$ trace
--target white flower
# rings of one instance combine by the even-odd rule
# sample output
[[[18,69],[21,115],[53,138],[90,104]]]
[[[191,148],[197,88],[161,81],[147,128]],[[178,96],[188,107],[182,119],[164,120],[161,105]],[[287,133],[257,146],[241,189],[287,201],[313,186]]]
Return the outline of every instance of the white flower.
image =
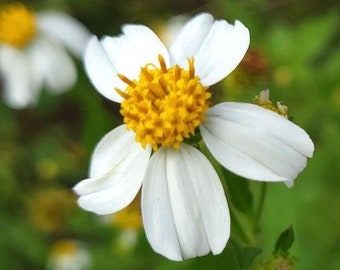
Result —
[[[3,80],[3,96],[4,100],[8,106],[19,109],[34,105],[36,104],[41,88],[44,87],[51,92],[57,94],[61,93],[71,88],[76,81],[77,74],[75,66],[70,57],[65,51],[65,47],[78,58],[82,58],[86,42],[91,35],[86,28],[77,21],[68,15],[58,12],[46,12],[34,13],[21,4],[16,3],[3,6],[0,11],[0,75]]]
[[[52,247],[47,261],[47,269],[52,270],[83,270],[90,269],[91,265],[91,257],[89,252],[85,246],[80,242],[73,240],[66,239],[64,240],[60,240],[55,243]]]
[[[123,34],[117,37],[104,37],[100,42],[95,36],[89,41],[85,54],[85,65],[87,73],[96,89],[108,99],[121,103],[121,111],[125,124],[114,129],[103,137],[94,151],[90,167],[89,178],[78,183],[73,189],[80,195],[78,204],[85,209],[101,215],[116,212],[129,205],[142,186],[142,217],[147,238],[155,251],[173,260],[180,260],[204,255],[208,253],[219,254],[224,248],[230,235],[230,220],[227,202],[218,175],[206,157],[198,150],[184,141],[200,132],[205,143],[214,156],[223,166],[237,174],[250,179],[269,181],[292,181],[306,165],[306,157],[312,156],[314,146],[308,135],[299,127],[273,112],[251,104],[229,102],[210,107],[208,87],[223,79],[239,64],[249,45],[249,31],[239,20],[232,25],[223,20],[215,20],[210,14],[200,14],[184,25],[174,43],[167,49],[150,29],[141,25],[123,25],[122,30]]]
[[[188,20],[189,16],[186,14],[179,14],[181,15],[174,16],[170,18],[167,22],[158,26],[157,34],[161,39],[165,45],[173,43],[177,37],[179,32],[183,26]]]

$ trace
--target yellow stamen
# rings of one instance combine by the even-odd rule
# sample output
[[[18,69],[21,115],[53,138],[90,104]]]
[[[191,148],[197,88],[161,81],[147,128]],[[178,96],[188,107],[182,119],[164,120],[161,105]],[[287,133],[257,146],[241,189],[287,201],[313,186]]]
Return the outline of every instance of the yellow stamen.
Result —
[[[162,72],[165,73],[167,72],[166,64],[162,56],[160,54],[158,57],[158,60],[160,64]]]
[[[183,140],[195,134],[195,130],[204,119],[205,113],[209,107],[208,99],[211,97],[211,93],[207,91],[208,87],[205,87],[201,84],[199,76],[195,76],[194,59],[188,59],[189,68],[186,70],[178,66],[167,68],[166,63],[160,54],[158,58],[159,64],[159,68],[152,64],[148,64],[142,68],[138,79],[132,81],[123,75],[119,75],[120,79],[128,85],[125,91],[116,89],[119,94],[124,98],[120,111],[129,130],[133,130],[136,134],[136,140],[145,148],[149,143],[155,151],[161,146],[179,149]]]
[[[37,29],[36,28],[36,18],[33,12],[32,12],[23,5],[19,3],[12,4],[8,4],[1,7],[0,12],[0,43],[3,43],[19,48],[23,47],[30,43],[32,39],[36,36]]]
[[[190,78],[194,78],[195,69],[194,68],[193,59],[189,58],[188,60],[189,64],[189,70]]]
[[[115,88],[116,92],[125,99],[129,98],[129,95],[123,91],[118,88]]]
[[[121,80],[127,84],[132,87],[135,87],[136,86],[134,82],[128,79],[128,78],[121,74],[118,74],[118,76]]]

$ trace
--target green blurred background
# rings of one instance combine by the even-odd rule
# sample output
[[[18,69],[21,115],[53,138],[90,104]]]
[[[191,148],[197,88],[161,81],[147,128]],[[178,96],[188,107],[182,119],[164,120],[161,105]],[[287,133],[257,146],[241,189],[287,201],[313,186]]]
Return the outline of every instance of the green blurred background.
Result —
[[[78,208],[71,188],[78,182],[87,177],[88,166],[91,154],[96,144],[103,135],[121,122],[117,104],[108,101],[95,91],[86,77],[81,62],[76,60],[79,76],[76,86],[64,95],[56,96],[43,92],[36,107],[17,111],[0,104],[0,269],[46,269],[48,262],[62,254],[73,254],[82,253],[90,262],[89,269],[228,269],[235,270],[248,268],[237,253],[236,242],[253,249],[254,254],[261,250],[250,269],[275,269],[269,266],[276,241],[280,233],[291,225],[295,234],[295,240],[289,252],[294,268],[285,268],[283,263],[280,269],[322,270],[340,269],[340,106],[340,6],[337,0],[320,1],[264,0],[213,0],[209,1],[181,0],[166,1],[148,0],[128,0],[124,1],[106,0],[46,0],[42,1],[24,1],[28,6],[36,10],[59,10],[69,13],[88,27],[91,32],[99,36],[118,34],[123,23],[143,23],[156,30],[161,34],[167,20],[176,15],[185,14],[189,16],[204,11],[210,12],[217,18],[223,18],[231,22],[238,18],[250,29],[251,43],[247,56],[238,68],[225,80],[213,87],[215,101],[230,100],[249,102],[263,89],[270,88],[272,102],[279,101],[288,106],[288,112],[293,121],[308,132],[315,144],[315,153],[305,169],[298,177],[293,188],[289,189],[283,184],[264,184],[241,179],[229,173],[225,174],[224,184],[229,186],[228,201],[236,205],[232,220],[232,239],[223,253],[217,256],[210,255],[182,262],[172,262],[154,253],[146,240],[142,229],[124,224],[111,217],[101,218]],[[261,194],[265,189],[266,195],[258,225],[253,229],[254,214],[261,203]],[[249,237],[240,237],[239,225]],[[131,235],[138,235],[135,243]]]

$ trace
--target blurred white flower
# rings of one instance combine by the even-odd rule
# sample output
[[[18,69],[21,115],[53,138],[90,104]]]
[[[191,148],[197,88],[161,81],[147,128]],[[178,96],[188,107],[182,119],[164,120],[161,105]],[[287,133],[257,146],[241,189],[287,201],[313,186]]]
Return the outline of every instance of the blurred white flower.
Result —
[[[85,270],[90,269],[91,263],[91,257],[89,252],[82,243],[72,240],[67,239],[65,240],[60,240],[55,243],[52,247],[48,257],[47,266],[47,270]]]
[[[6,104],[13,108],[19,109],[35,105],[37,102],[41,88],[44,87],[52,93],[59,94],[71,88],[76,81],[77,73],[74,63],[70,57],[66,52],[65,48],[69,50],[75,57],[81,58],[87,41],[90,36],[90,34],[84,26],[68,15],[60,12],[39,12],[35,13],[19,3],[11,3],[13,4],[2,5],[0,11],[0,75],[3,82],[3,97]]]
[[[137,246],[139,234],[139,231],[134,229],[122,229],[114,240],[113,243],[114,252],[120,255],[125,255],[129,254],[134,251],[135,247]]]
[[[185,14],[181,14],[179,15],[171,17],[165,24],[163,24],[159,25],[159,31],[157,31],[157,33],[165,45],[170,44],[174,42],[183,26],[188,20],[190,18]]]
[[[89,41],[85,54],[85,65],[87,73],[96,89],[108,99],[121,103],[121,112],[125,123],[109,132],[98,144],[92,156],[89,178],[77,184],[74,189],[80,196],[78,204],[85,209],[100,214],[115,213],[130,204],[142,186],[142,217],[147,238],[155,251],[173,260],[181,260],[207,254],[211,251],[214,255],[222,252],[230,236],[230,220],[227,202],[218,176],[208,159],[196,148],[190,145],[190,140],[199,139],[198,132],[215,158],[226,168],[239,175],[253,180],[276,181],[293,180],[306,165],[307,157],[312,156],[314,147],[308,135],[299,127],[275,113],[253,104],[226,102],[211,107],[208,87],[220,81],[233,71],[242,59],[249,45],[249,31],[239,20],[233,25],[224,20],[216,20],[209,14],[204,13],[193,18],[183,26],[177,37],[168,49],[148,27],[141,25],[123,25],[122,30],[123,34],[117,37],[104,37],[100,42],[95,36]]]

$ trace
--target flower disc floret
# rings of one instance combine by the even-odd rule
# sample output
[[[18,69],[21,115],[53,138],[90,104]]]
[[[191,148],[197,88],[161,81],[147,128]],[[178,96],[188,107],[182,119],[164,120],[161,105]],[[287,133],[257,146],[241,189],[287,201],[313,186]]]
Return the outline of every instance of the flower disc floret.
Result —
[[[35,14],[28,9],[23,5],[19,3],[13,4],[8,4],[1,7],[0,14],[0,43],[4,43],[18,48],[26,46],[36,35],[37,30],[36,27],[36,19]]]
[[[212,94],[206,90],[209,88],[202,85],[198,76],[195,76],[194,63],[193,59],[188,59],[188,71],[177,65],[167,68],[163,57],[159,55],[158,60],[159,60],[160,68],[151,63],[142,68],[138,79],[130,80],[123,75],[119,75],[120,79],[124,81],[128,85],[125,91],[118,89],[115,90],[125,99],[122,103],[120,112],[124,118],[128,130],[133,130],[136,134],[135,139],[145,147],[150,144],[155,151],[159,146],[180,148],[180,143],[185,139],[195,134],[195,130],[200,124],[204,120],[204,116],[209,107],[209,99]]]

